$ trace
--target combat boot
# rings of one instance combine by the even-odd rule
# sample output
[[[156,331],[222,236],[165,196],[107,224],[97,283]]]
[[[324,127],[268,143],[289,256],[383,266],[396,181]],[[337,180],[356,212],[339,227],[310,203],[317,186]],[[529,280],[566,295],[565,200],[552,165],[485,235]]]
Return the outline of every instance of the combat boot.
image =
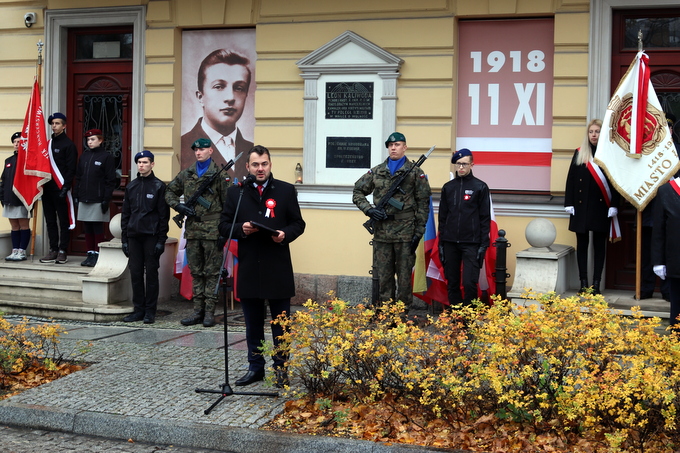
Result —
[[[180,321],[182,325],[187,326],[198,324],[199,324],[203,321],[205,312],[203,311],[205,310],[194,310],[193,314],[186,318],[185,318]]]
[[[214,312],[210,311],[206,311],[203,320],[203,326],[206,327],[211,327],[215,325],[215,323]]]

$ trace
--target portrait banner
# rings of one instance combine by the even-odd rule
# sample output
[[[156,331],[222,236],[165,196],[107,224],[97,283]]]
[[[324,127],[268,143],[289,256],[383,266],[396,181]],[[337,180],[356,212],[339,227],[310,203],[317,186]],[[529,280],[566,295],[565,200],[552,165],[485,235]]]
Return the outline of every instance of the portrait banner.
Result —
[[[639,210],[643,210],[654,197],[659,186],[670,180],[680,167],[680,162],[663,111],[651,82],[648,64],[649,57],[643,52],[639,52],[620,82],[608,106],[604,116],[602,128],[594,161],[607,175],[617,191]]]

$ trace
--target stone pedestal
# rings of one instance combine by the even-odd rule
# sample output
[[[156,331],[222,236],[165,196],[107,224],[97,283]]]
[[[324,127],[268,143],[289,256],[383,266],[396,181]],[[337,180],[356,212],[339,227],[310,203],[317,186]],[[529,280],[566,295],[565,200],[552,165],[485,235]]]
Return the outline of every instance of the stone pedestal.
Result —
[[[569,289],[569,264],[575,249],[571,246],[558,244],[554,244],[549,247],[534,247],[518,252],[516,256],[516,267],[514,283],[512,289],[508,292],[508,296],[514,298],[520,298],[526,289],[530,288],[536,292],[545,293],[551,292],[562,293]]]

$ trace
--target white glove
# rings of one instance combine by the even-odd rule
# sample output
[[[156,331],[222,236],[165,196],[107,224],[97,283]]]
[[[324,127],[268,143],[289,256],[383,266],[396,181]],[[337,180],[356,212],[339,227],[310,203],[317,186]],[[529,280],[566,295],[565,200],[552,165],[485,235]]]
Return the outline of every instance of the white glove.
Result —
[[[618,209],[615,207],[610,207],[608,210],[608,217],[610,218],[616,216],[618,213]]]
[[[565,207],[564,208],[565,212],[571,215],[575,215],[575,211],[574,206],[567,206]]]
[[[663,280],[665,280],[666,276],[666,266],[664,265],[655,265],[654,267],[653,265],[653,270],[656,275]]]

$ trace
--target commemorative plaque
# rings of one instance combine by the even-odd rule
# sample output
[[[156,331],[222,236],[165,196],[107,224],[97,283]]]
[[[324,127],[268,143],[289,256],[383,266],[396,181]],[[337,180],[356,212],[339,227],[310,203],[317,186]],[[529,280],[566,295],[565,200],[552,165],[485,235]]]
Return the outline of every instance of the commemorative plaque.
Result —
[[[371,137],[326,137],[326,168],[370,168],[371,146]]]
[[[325,119],[373,119],[373,108],[374,86],[374,82],[335,82],[333,83],[326,83],[326,100]]]

